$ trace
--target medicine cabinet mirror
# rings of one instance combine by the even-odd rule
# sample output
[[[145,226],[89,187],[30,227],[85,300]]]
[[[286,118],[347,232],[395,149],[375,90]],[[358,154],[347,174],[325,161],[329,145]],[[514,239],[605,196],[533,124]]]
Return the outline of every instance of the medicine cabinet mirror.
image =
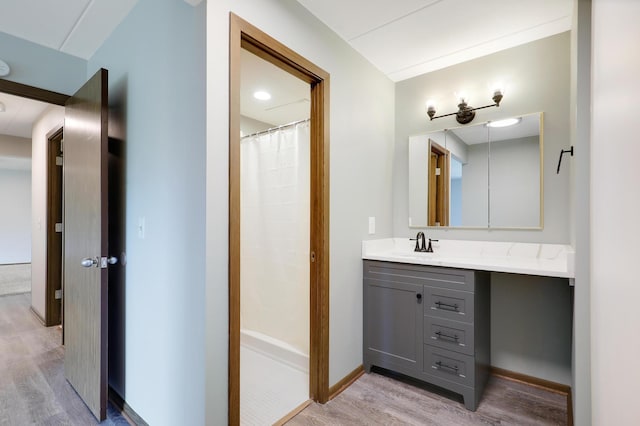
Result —
[[[543,225],[543,113],[515,117],[516,124],[504,127],[491,127],[491,122],[437,131],[409,138],[409,227],[525,228],[541,229]]]

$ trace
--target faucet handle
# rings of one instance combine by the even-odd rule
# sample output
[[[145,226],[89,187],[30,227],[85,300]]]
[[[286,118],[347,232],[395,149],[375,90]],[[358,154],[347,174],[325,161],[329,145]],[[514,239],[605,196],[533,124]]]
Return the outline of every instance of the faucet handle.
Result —
[[[410,241],[416,241],[416,246],[414,250],[415,252],[420,251],[419,242],[419,238],[409,238]]]
[[[434,253],[433,252],[432,242],[437,242],[440,240],[434,239],[429,238],[428,246],[426,250],[426,252],[430,253]]]

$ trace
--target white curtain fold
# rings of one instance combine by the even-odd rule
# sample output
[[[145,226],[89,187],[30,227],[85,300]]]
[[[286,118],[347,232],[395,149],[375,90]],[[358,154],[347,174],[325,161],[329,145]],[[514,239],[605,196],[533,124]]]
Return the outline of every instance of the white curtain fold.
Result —
[[[310,227],[310,147],[309,124],[308,121],[253,136],[241,138],[241,327],[258,332],[287,343],[305,354],[309,354],[309,249]]]

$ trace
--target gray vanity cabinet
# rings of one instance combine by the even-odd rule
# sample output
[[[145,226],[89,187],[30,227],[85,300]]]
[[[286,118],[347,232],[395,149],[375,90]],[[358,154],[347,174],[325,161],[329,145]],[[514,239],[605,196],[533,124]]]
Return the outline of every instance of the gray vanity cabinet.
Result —
[[[397,372],[450,390],[462,395],[467,409],[475,411],[488,377],[490,361],[490,301],[489,274],[485,272],[410,264],[364,260],[364,340],[364,368],[369,373],[373,365]]]

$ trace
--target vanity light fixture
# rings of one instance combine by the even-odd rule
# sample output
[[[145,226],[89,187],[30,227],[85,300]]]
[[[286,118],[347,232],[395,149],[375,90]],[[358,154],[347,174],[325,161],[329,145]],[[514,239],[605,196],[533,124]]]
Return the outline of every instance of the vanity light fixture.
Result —
[[[500,89],[495,89],[492,99],[495,103],[475,108],[468,105],[467,97],[463,96],[460,96],[458,107],[458,111],[452,113],[435,116],[436,112],[435,107],[433,103],[427,103],[427,113],[431,120],[448,116],[455,115],[458,123],[462,124],[466,124],[470,122],[474,119],[476,110],[492,107],[498,107],[503,97],[503,91]]]
[[[499,128],[512,126],[517,124],[521,122],[521,118],[508,118],[506,119],[494,121],[491,121],[486,124],[487,127],[495,128]]]

